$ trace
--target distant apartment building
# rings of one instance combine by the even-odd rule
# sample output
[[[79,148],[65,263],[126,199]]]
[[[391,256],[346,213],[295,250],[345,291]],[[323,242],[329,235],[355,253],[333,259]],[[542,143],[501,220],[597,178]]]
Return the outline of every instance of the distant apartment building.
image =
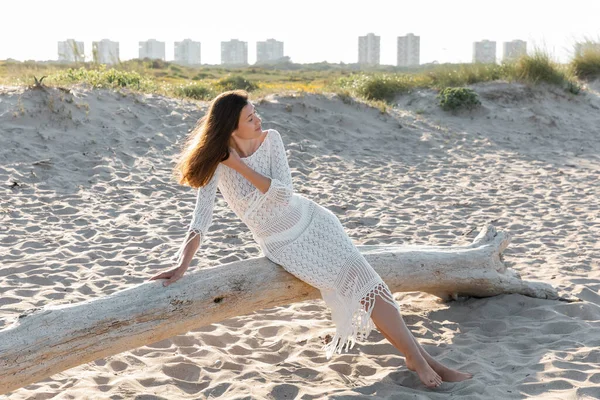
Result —
[[[380,65],[380,37],[373,34],[374,33],[370,33],[365,36],[360,36],[358,43],[358,63],[365,65]]]
[[[283,42],[278,41],[274,39],[267,39],[269,40],[257,42],[257,63],[271,62],[276,61],[284,57],[284,46]]]
[[[483,40],[483,41],[473,43],[473,62],[476,63],[478,62],[483,63],[496,63],[496,41]]]
[[[68,39],[65,41],[58,41],[58,61],[65,62],[77,62],[84,61],[84,42],[78,42],[73,39]]]
[[[420,66],[420,36],[416,36],[410,33],[405,36],[397,37],[397,66],[405,67],[414,66]]]
[[[152,39],[145,41],[139,41],[139,59],[145,59],[143,58],[153,59],[166,60],[165,53],[165,42],[161,42],[154,39]]]
[[[119,42],[113,42],[107,39],[104,39],[99,42],[92,42],[93,61],[101,64],[114,64],[119,62]]]
[[[575,44],[575,56],[578,57],[583,55],[588,52],[600,52],[600,43],[588,41],[583,43],[579,42]]]
[[[522,56],[527,54],[527,42],[520,40],[514,40],[510,42],[503,42],[503,61],[514,61]]]
[[[201,65],[201,43],[193,41],[190,39],[186,39],[181,42],[174,42],[174,62],[181,65]]]
[[[247,42],[240,41],[236,39],[233,39],[227,42],[221,42],[221,64],[228,65],[248,65],[248,49]]]

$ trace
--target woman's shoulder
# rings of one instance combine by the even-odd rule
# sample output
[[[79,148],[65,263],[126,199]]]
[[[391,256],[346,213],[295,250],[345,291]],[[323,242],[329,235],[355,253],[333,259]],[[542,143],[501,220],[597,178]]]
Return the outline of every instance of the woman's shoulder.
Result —
[[[275,129],[269,128],[268,130],[267,128],[268,134],[267,138],[271,137],[271,139],[277,138],[277,139],[281,140],[281,134]]]

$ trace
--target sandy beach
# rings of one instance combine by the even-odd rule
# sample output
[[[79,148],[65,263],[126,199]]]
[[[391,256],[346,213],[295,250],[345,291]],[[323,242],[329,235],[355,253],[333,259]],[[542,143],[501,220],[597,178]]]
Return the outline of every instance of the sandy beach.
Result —
[[[332,95],[298,94],[270,95],[255,102],[265,128],[278,129],[284,141],[296,191],[334,211],[357,245],[458,245],[472,242],[482,224],[490,223],[514,237],[504,253],[504,264],[518,271],[524,279],[550,283],[562,293],[582,299],[580,303],[536,299],[514,294],[447,302],[422,292],[395,293],[407,325],[428,351],[446,365],[475,374],[471,380],[429,389],[406,367],[403,356],[375,329],[366,341],[328,361],[321,349],[326,335],[335,332],[324,302],[319,299],[263,310],[192,330],[188,333],[79,366],[11,392],[0,399],[368,399],[600,399],[600,82],[592,83],[577,97],[554,87],[494,82],[472,85],[483,103],[479,110],[454,115],[440,110],[433,90],[424,89],[399,97],[386,113],[357,101]],[[172,159],[190,129],[208,108],[208,103],[74,86],[70,93],[54,88],[46,91],[0,86],[0,330],[9,327],[22,314],[47,305],[75,303],[100,297],[131,287],[172,266],[172,257],[183,240],[195,204],[195,190],[177,185],[171,178]],[[211,228],[189,271],[263,255],[250,233],[218,194]]]

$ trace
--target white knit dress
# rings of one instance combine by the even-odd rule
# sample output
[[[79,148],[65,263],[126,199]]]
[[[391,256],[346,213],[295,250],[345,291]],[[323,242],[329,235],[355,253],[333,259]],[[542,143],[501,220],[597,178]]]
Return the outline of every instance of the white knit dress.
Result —
[[[357,339],[365,341],[374,326],[370,316],[377,295],[400,310],[388,287],[354,245],[334,213],[293,191],[292,180],[282,139],[278,131],[270,129],[260,147],[251,155],[242,159],[247,165],[260,174],[271,178],[271,183],[267,192],[263,194],[248,180],[232,168],[219,164],[215,173],[207,185],[198,189],[197,200],[189,231],[193,232],[188,241],[199,234],[202,242],[211,223],[217,187],[234,213],[246,224],[266,257],[300,279],[319,289],[323,299],[331,311],[331,317],[336,327],[334,339],[322,348],[329,360],[334,352],[341,353],[342,348],[352,349]],[[175,255],[178,261],[182,258],[185,241]]]

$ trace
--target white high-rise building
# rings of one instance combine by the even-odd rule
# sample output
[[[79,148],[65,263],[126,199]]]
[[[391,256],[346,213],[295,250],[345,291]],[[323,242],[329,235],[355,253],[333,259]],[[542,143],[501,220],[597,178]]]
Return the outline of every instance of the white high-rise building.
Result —
[[[523,55],[527,55],[527,42],[520,40],[514,40],[510,42],[503,42],[503,61],[514,61],[518,59]]]
[[[154,39],[151,39],[147,41],[139,41],[139,58],[142,59],[146,58],[150,59],[154,59],[165,60],[165,42],[161,42]]]
[[[99,42],[93,42],[92,44],[93,56],[94,62],[105,64],[114,64],[120,62],[119,55],[119,42],[113,42],[107,39],[104,39]]]
[[[365,36],[360,36],[358,44],[359,49],[358,54],[358,60],[359,64],[370,65],[380,65],[380,37],[373,34],[374,33],[370,33]]]
[[[420,36],[416,36],[410,33],[405,36],[397,37],[397,66],[407,67],[412,66],[420,66]]]
[[[483,40],[483,41],[473,43],[473,62],[476,63],[478,62],[483,63],[496,63],[496,41]]]
[[[193,41],[190,39],[186,39],[181,42],[174,42],[174,62],[178,64],[185,65],[201,65],[201,43]]]
[[[84,53],[84,42],[78,42],[73,39],[68,39],[64,42],[60,41],[58,43],[58,61],[67,62],[77,62],[84,61],[85,58]]]
[[[228,65],[248,65],[248,49],[247,42],[240,41],[236,39],[233,39],[227,42],[221,42],[221,64]]]
[[[284,54],[284,43],[273,39],[269,39],[266,41],[261,41],[257,42],[257,63],[275,61],[283,58]]]

